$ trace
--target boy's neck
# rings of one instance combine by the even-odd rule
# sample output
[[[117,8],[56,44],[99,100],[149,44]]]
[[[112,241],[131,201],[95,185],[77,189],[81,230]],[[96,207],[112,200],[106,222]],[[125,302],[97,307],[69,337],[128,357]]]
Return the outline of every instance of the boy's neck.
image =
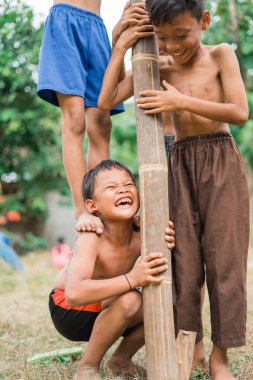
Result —
[[[58,3],[71,5],[82,9],[87,10],[94,13],[98,15],[100,15],[100,9],[102,0],[53,0],[53,5],[58,4]]]
[[[131,220],[124,221],[118,222],[120,221],[110,222],[104,222],[104,232],[103,234],[106,239],[110,241],[113,245],[118,246],[116,245],[120,246],[129,245],[132,239],[134,231],[133,228],[133,219],[129,219]]]

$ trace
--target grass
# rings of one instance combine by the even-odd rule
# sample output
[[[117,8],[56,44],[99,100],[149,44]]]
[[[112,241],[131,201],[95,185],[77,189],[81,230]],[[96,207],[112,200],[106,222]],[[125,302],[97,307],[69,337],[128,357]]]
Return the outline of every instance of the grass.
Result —
[[[23,258],[26,270],[22,273],[17,273],[0,261],[0,379],[13,380],[63,380],[72,379],[76,369],[78,361],[74,360],[63,362],[57,360],[34,364],[27,364],[26,359],[31,355],[68,347],[83,345],[68,341],[59,335],[52,325],[48,310],[48,295],[52,287],[57,272],[52,268],[49,253],[31,253]],[[248,320],[248,342],[246,347],[230,350],[231,369],[239,380],[253,380],[253,252],[249,259],[250,266],[248,274],[248,297],[249,301]],[[205,340],[207,355],[211,350],[209,321],[208,302],[206,301],[204,309]],[[145,366],[145,353],[143,348],[137,354],[135,360]],[[196,370],[192,375],[192,379],[206,380],[211,378]],[[108,376],[103,375],[106,380]]]

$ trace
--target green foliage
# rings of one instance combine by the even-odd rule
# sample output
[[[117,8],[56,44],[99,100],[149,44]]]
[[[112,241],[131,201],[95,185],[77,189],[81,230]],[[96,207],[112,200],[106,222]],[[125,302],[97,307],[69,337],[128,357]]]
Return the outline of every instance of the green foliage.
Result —
[[[190,380],[194,380],[192,379],[197,380],[197,379],[200,380],[205,380],[205,375],[203,371],[204,370],[198,369],[196,370],[191,373]]]
[[[136,177],[138,174],[138,164],[136,146],[136,124],[134,104],[127,104],[125,107],[126,111],[112,118],[113,123],[111,143],[111,155],[112,159],[115,159],[120,161],[130,168]]]
[[[43,29],[42,24],[36,29],[34,25],[34,15],[32,9],[21,0],[4,0],[0,5],[0,89],[1,93],[0,102],[0,149],[1,153],[0,174],[13,172],[17,173],[19,180],[19,191],[13,198],[13,210],[21,211],[24,219],[35,218],[40,220],[46,217],[46,209],[44,201],[44,194],[46,190],[54,188],[63,188],[64,180],[64,174],[61,157],[61,136],[59,122],[59,113],[57,109],[40,100],[36,94],[37,69]]]
[[[204,34],[204,42],[208,44],[217,44],[222,42],[226,42],[232,45],[235,49],[240,65],[241,71],[247,92],[250,115],[250,118],[243,127],[231,126],[231,131],[244,157],[253,169],[253,147],[252,143],[253,139],[253,123],[252,119],[253,111],[253,30],[253,0],[222,0],[218,1],[208,0],[206,3],[206,8],[210,9],[212,15],[210,28]],[[235,8],[235,13],[231,13],[231,6]]]
[[[47,243],[43,238],[36,236],[32,233],[31,232],[27,232],[22,240],[19,240],[17,244],[16,242],[15,248],[18,249],[16,250],[23,253],[31,251],[35,251],[44,249],[47,247]]]

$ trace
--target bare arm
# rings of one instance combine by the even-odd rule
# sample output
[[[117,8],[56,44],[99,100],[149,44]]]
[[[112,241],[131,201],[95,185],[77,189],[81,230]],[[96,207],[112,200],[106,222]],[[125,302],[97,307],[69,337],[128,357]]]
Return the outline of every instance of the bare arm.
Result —
[[[117,43],[113,50],[112,54],[111,59],[108,66],[104,76],[102,87],[98,101],[98,107],[105,111],[109,110],[115,106],[129,98],[133,95],[133,83],[132,74],[128,74],[122,81],[120,81],[122,73],[122,66],[124,63],[124,59],[127,49],[120,47]]]
[[[134,45],[135,42],[140,38],[147,37],[153,35],[153,26],[149,24],[149,20],[146,15],[146,10],[143,16],[143,8],[136,7],[135,13],[131,14],[131,19],[127,27],[123,30],[114,47],[110,61],[104,76],[103,83],[98,102],[98,107],[105,111],[109,110],[118,104],[124,101],[133,95],[133,82],[132,75],[128,73],[125,79],[121,81],[122,75],[122,67],[124,63],[124,58],[127,50]]]
[[[207,101],[195,98],[182,94],[174,87],[163,81],[163,84],[167,91],[144,91],[139,94],[145,97],[143,98],[137,99],[138,107],[149,109],[145,112],[148,114],[153,114],[166,111],[172,111],[185,110],[212,120],[239,125],[243,124],[248,118],[248,110],[246,93],[240,73],[239,65],[235,54],[232,48],[226,44],[219,45],[216,58],[220,69],[220,73],[225,99],[225,103],[219,103]]]
[[[144,19],[147,18],[147,12],[145,9],[144,3],[142,2],[137,3],[132,5],[131,4],[130,0],[126,3],[126,4],[120,19],[116,25],[115,26],[112,32],[112,48],[114,49],[115,46],[117,42],[124,30],[125,30],[131,25],[137,25],[139,21]],[[125,66],[123,63],[121,73],[118,81],[122,81],[126,76]]]
[[[92,279],[96,261],[98,256],[97,252],[97,248],[100,243],[99,238],[96,234],[90,233],[85,233],[78,238],[75,251],[69,265],[66,276],[65,294],[67,303],[71,306],[76,306],[89,304],[104,300],[108,298],[114,297],[127,292],[131,289],[125,275],[122,275],[108,279]],[[127,274],[132,288],[139,286],[143,286],[149,283],[158,283],[162,281],[163,277],[153,276],[167,270],[166,259],[161,257],[161,253],[153,253],[142,260]]]
[[[66,276],[66,282],[65,291],[67,303],[71,306],[78,306],[93,303],[125,292],[129,290],[129,286],[126,280],[123,276],[119,276],[112,279],[104,280],[97,280],[92,278],[98,254],[98,249],[97,248],[100,243],[99,237],[93,233],[86,233],[80,235],[77,241],[74,253],[69,265]]]

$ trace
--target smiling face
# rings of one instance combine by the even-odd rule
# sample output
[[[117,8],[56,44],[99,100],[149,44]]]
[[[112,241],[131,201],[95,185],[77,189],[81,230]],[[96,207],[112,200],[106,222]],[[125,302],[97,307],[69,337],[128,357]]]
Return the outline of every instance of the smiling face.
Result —
[[[172,23],[165,23],[158,26],[154,26],[154,31],[155,31],[158,43],[160,49],[167,54],[172,56],[174,61],[179,64],[184,64],[190,61],[192,57],[196,54],[199,48],[201,41],[201,34],[202,30],[207,29],[210,23],[210,15],[208,11],[205,11],[202,17],[199,22],[189,11],[186,11],[173,18]]]
[[[86,205],[89,212],[98,214],[104,221],[119,220],[130,220],[137,212],[139,208],[139,196],[137,188],[130,175],[123,169],[112,168],[109,170],[104,170],[99,173],[96,178],[92,199],[86,199]]]

